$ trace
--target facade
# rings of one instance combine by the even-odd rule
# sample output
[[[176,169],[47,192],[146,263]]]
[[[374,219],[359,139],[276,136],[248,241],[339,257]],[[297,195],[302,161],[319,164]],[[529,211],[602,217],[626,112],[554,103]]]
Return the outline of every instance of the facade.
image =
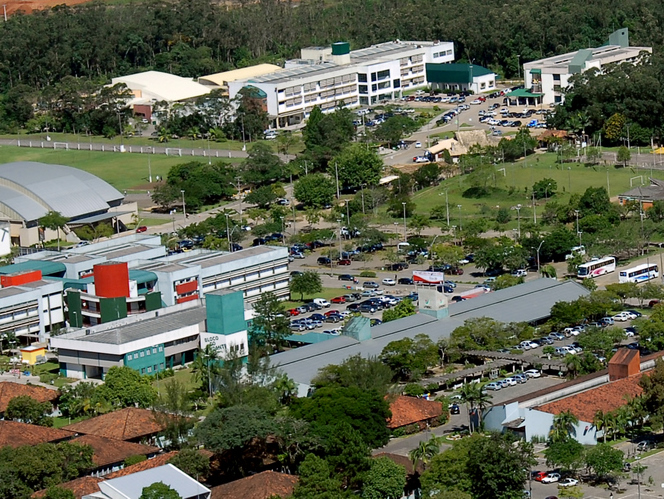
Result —
[[[38,220],[50,211],[57,211],[69,220],[60,235],[77,242],[77,237],[70,231],[70,227],[103,221],[111,221],[114,226],[118,223],[125,224],[131,222],[131,216],[136,210],[136,204],[123,205],[124,196],[109,184],[97,177],[82,170],[66,166],[24,161],[0,164],[0,219],[9,224],[9,236],[13,245],[30,246],[58,237],[56,232],[39,227]],[[1,229],[0,238],[6,238],[6,227]],[[5,239],[0,248],[7,244]]]
[[[220,89],[223,95],[228,96],[229,88],[229,83],[239,80],[244,80],[259,77],[267,74],[274,73],[282,69],[280,66],[265,63],[243,68],[202,76],[198,78],[198,83],[207,86],[212,87],[212,89]]]
[[[311,47],[302,49],[300,59],[287,61],[284,69],[259,76],[228,82],[229,94],[232,99],[246,86],[252,86],[260,89],[266,94],[267,110],[277,128],[299,124],[306,120],[314,106],[318,106],[323,112],[329,112],[341,106],[353,107],[372,104],[401,97],[404,91],[425,86],[427,82],[425,64],[433,62],[445,63],[454,61],[454,48],[451,42],[395,41],[351,51],[348,42],[338,42],[329,47]]]
[[[187,78],[156,71],[147,71],[145,72],[113,78],[112,85],[125,84],[134,97],[127,103],[137,116],[142,116],[149,121],[152,121],[152,114],[155,103],[164,102],[169,106],[175,103],[183,103],[190,102],[209,93],[210,88]]]
[[[572,76],[594,68],[601,71],[603,67],[609,64],[629,62],[634,64],[643,52],[652,53],[652,47],[629,47],[628,28],[622,28],[611,34],[607,43],[601,47],[584,49],[523,64],[525,88],[530,90],[532,94],[542,94],[542,103],[551,105],[564,102],[564,91],[569,85],[569,81]]]
[[[248,353],[248,331],[242,293],[237,291],[220,290],[206,294],[204,307],[199,300],[141,314],[83,329],[76,329],[50,339],[51,346],[57,349],[61,373],[65,376],[78,379],[102,378],[112,366],[127,366],[143,374],[152,374],[193,361],[197,350],[209,344],[217,345],[223,357],[228,351],[245,358]]]
[[[618,197],[620,205],[624,205],[630,202],[638,202],[641,206],[641,210],[644,211],[650,209],[655,201],[664,201],[664,181],[656,179],[650,178],[650,185],[644,186],[639,186],[619,195]]]
[[[426,65],[426,79],[431,85],[432,90],[471,91],[475,94],[479,94],[495,90],[497,75],[484,67],[478,65],[457,63],[452,64],[430,63]]]

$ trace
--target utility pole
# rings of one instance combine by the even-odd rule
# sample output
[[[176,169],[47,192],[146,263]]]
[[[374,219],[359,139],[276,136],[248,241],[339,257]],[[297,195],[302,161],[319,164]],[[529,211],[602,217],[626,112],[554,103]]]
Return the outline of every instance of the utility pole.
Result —
[[[364,192],[364,188],[365,184],[361,184],[361,194],[362,204],[362,208],[363,216],[365,213],[365,209]]]
[[[182,198],[183,216],[183,223],[186,224],[186,213],[185,194],[185,190],[183,189],[181,190]]]
[[[148,154],[148,161],[149,179],[149,183],[152,183],[151,166],[151,159],[149,153]]]
[[[402,202],[403,209],[404,227],[404,242],[407,242],[407,234],[406,215],[406,203],[404,202]]]
[[[336,190],[336,196],[338,200],[340,197],[339,183],[338,174],[338,165],[336,161],[335,164],[335,170]]]
[[[229,251],[233,252],[232,251],[230,236],[229,221],[229,214],[227,213],[225,213],[226,223],[227,235],[227,239]]]
[[[236,180],[236,184],[235,185],[238,193],[239,207],[239,214],[242,215],[242,203],[241,182],[241,178],[242,177],[238,176],[234,179]]]
[[[349,226],[350,229],[350,221],[349,208],[349,204],[347,199],[346,201],[346,211],[347,223]]]
[[[459,230],[462,231],[462,226],[461,211],[462,205],[458,204],[460,205],[457,205],[458,211],[459,209],[459,214],[458,218],[459,222]]]
[[[537,220],[536,209],[534,192],[533,190],[532,195],[532,204],[533,210],[534,224],[537,224]]]

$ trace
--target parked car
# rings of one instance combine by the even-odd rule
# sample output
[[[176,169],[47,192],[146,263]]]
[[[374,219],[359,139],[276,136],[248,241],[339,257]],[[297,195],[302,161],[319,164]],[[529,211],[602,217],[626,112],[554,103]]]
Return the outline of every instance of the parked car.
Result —
[[[636,328],[632,326],[628,327],[627,326],[624,330],[626,336],[628,337],[632,337],[636,335]]]
[[[370,326],[372,327],[383,324],[381,323],[383,322],[379,319],[375,318],[371,318],[370,321]]]
[[[507,385],[508,386],[516,386],[518,382],[517,382],[515,378],[511,377],[508,377],[503,380]]]
[[[561,481],[558,484],[559,487],[570,487],[578,485],[579,481],[577,479],[571,478],[566,478]]]
[[[515,374],[513,377],[517,382],[518,383],[522,384],[527,382],[528,380],[528,376],[524,374]]]
[[[338,265],[343,266],[347,266],[352,264],[350,263],[352,263],[350,259],[341,259],[339,260],[338,261]]]
[[[396,281],[394,279],[390,278],[386,278],[382,280],[382,284],[388,286],[394,286],[396,285]]]
[[[524,372],[525,375],[532,378],[537,378],[541,377],[541,373],[539,370],[535,369],[531,369]]]
[[[140,226],[136,228],[136,233],[142,233],[147,231],[147,226]]]
[[[364,288],[375,289],[379,288],[379,284],[375,282],[371,281],[365,281],[362,285]]]
[[[361,307],[360,304],[356,303],[352,303],[346,307],[347,310],[353,313],[361,312],[360,307]]]
[[[359,311],[362,312],[366,312],[373,313],[376,311],[376,307],[373,304],[363,303],[359,305]]]
[[[609,326],[614,324],[614,320],[610,317],[603,317],[600,321],[600,325],[603,327]]]
[[[413,279],[411,278],[399,278],[397,282],[401,285],[413,285],[414,283]]]
[[[349,274],[342,274],[338,276],[338,280],[343,281],[357,282],[354,276]]]
[[[543,478],[545,478],[547,476],[547,472],[541,471],[532,471],[531,474],[532,479],[536,481],[541,482]]]
[[[300,314],[300,311],[296,308],[292,309],[290,309],[286,312],[288,316],[296,316]]]
[[[561,478],[559,473],[549,473],[540,481],[543,483],[550,483],[559,482],[560,478]]]
[[[636,310],[630,309],[629,309],[625,311],[628,312],[632,314],[637,318],[641,317],[642,315],[641,313]]]
[[[622,311],[615,315],[611,318],[614,322],[624,322],[630,320],[632,320],[636,318],[636,316],[626,311]]]
[[[450,408],[450,414],[455,415],[456,415],[460,414],[460,408],[458,404],[454,403],[455,404],[450,405],[449,410]]]
[[[346,303],[346,299],[344,296],[340,296],[331,299],[330,302],[336,304],[341,304]]]
[[[318,265],[330,265],[331,263],[331,259],[327,257],[319,257],[317,260]]]
[[[487,384],[484,387],[485,390],[489,390],[496,391],[502,389],[502,384],[498,382],[491,382]]]

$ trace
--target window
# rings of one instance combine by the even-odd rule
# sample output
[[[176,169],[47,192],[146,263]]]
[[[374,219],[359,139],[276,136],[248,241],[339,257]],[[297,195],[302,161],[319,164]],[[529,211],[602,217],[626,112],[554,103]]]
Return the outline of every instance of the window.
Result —
[[[151,373],[152,371],[152,367],[149,366],[147,369],[147,373]]]
[[[383,70],[378,72],[377,75],[377,79],[379,80],[383,80],[390,77],[390,71],[388,68],[387,70]],[[374,81],[376,80],[371,80]]]
[[[155,346],[152,350],[152,353],[155,354],[157,353],[157,349]]]
[[[144,357],[145,354],[144,351],[141,351],[140,353],[140,357]]]
[[[559,74],[553,74],[553,79],[554,81],[558,81],[558,83],[561,79],[561,75]]]
[[[400,88],[400,79],[397,79],[393,80],[393,87],[396,88]]]
[[[144,368],[141,369],[141,374],[145,374],[146,373],[146,369]]]
[[[159,352],[162,352],[163,350],[163,346],[159,346],[158,349]]]
[[[372,82],[377,80],[377,74],[375,73],[371,73],[371,80]]]
[[[155,364],[153,367],[153,369],[155,372],[158,371],[158,366]]]
[[[358,73],[358,81],[361,82],[367,82],[367,74]]]
[[[134,353],[133,356],[134,359],[138,359],[139,355],[138,353]]]
[[[359,93],[362,94],[367,94],[368,92],[368,86],[366,85],[359,85]]]
[[[360,105],[367,105],[369,104],[369,100],[368,97],[360,97],[359,100]]]
[[[378,87],[377,88],[377,84],[372,84],[372,92],[376,92]]]
[[[150,349],[147,349],[146,351],[146,355],[149,356],[151,353]]]
[[[160,363],[160,368],[163,370],[165,366],[164,363]]]

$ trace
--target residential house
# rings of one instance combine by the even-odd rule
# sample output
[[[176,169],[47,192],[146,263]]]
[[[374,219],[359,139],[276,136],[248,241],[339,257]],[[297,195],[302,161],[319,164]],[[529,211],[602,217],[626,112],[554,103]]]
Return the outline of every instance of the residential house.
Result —
[[[442,406],[440,402],[425,400],[427,399],[407,396],[398,396],[390,405],[391,417],[388,421],[388,428],[392,429],[403,428],[413,425],[417,425],[420,431],[429,427],[438,426],[440,423],[440,417],[443,413]]]
[[[73,439],[72,438],[71,443],[90,446],[94,451],[92,459],[95,466],[90,472],[94,476],[100,477],[122,469],[127,458],[134,456],[144,456],[148,458],[157,454],[160,450],[159,448],[127,441],[119,440],[93,435],[83,435]]]
[[[618,197],[620,205],[624,205],[630,202],[636,202],[640,204],[642,210],[646,210],[650,209],[655,201],[664,201],[664,181],[652,178],[649,178],[650,184],[635,187],[619,195]]]
[[[0,448],[7,446],[16,447],[27,445],[33,446],[43,443],[56,443],[62,441],[68,440],[76,435],[72,432],[60,429],[24,423],[8,420],[0,420]]]
[[[54,405],[58,398],[58,394],[57,390],[29,384],[25,384],[8,381],[4,381],[0,383],[0,414],[4,413],[11,399],[20,396],[28,396],[39,402],[48,402]]]
[[[124,409],[116,411],[99,416],[66,426],[63,429],[80,434],[97,436],[115,440],[137,442],[150,441],[159,433],[164,430],[165,426],[156,420],[151,410],[128,407]]]
[[[298,477],[294,475],[290,475],[271,471],[265,471],[251,476],[221,485],[212,488],[210,499],[267,499],[277,496],[283,498],[290,497],[293,493],[294,488],[298,481]]]

